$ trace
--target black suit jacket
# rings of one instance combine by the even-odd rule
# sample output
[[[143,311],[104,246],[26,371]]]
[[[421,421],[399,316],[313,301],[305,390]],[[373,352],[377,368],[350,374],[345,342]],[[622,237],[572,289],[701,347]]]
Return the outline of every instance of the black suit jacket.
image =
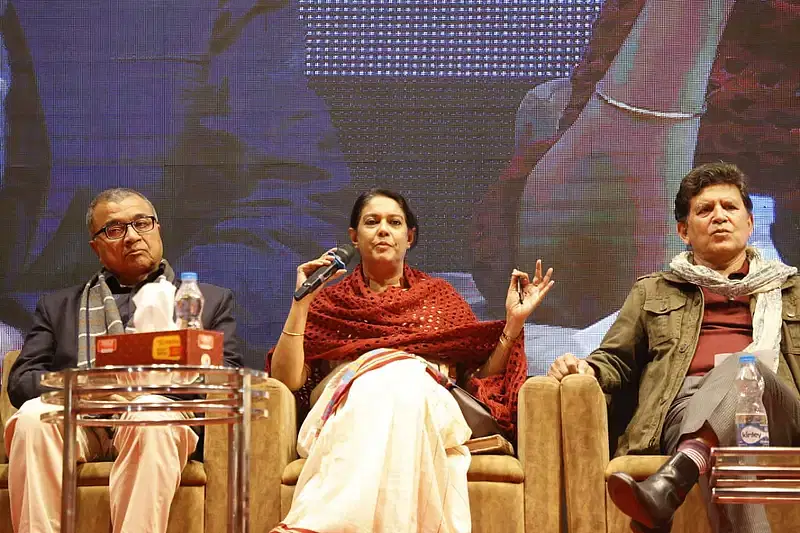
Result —
[[[79,285],[43,296],[39,301],[34,315],[32,328],[27,336],[20,355],[11,369],[8,381],[8,392],[11,403],[18,408],[26,401],[39,396],[44,390],[40,385],[41,374],[77,366],[78,346],[78,314],[80,299],[84,285]],[[199,284],[205,300],[202,316],[203,328],[224,332],[224,363],[229,366],[242,367],[242,358],[236,333],[236,324],[233,315],[233,296],[230,290],[203,283]]]

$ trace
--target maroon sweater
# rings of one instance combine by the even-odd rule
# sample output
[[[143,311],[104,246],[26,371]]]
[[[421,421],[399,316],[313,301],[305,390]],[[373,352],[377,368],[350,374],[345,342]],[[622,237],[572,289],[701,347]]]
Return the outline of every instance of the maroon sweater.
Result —
[[[704,298],[704,311],[698,343],[689,370],[689,375],[702,375],[714,368],[714,356],[719,353],[732,353],[740,351],[752,342],[752,317],[750,311],[750,296],[745,295],[737,298],[731,299],[710,291],[705,288],[701,288]],[[742,279],[749,271],[749,262],[745,261],[741,269],[729,275],[730,279]]]

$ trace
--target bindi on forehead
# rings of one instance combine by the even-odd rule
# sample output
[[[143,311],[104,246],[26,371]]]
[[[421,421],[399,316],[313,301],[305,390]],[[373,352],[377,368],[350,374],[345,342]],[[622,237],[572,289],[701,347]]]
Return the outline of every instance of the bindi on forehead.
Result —
[[[405,219],[405,214],[399,204],[395,201],[391,199],[384,199],[383,196],[372,200],[367,204],[362,212],[361,220],[365,219],[369,217],[380,217]]]
[[[362,215],[362,218],[375,217],[387,217],[404,218],[402,211],[398,212],[380,212],[375,211],[371,212],[367,212]]]

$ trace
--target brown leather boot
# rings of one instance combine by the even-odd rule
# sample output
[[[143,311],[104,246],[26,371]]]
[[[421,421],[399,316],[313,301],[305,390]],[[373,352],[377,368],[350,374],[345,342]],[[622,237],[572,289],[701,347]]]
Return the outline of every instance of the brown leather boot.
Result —
[[[699,478],[699,470],[695,463],[685,454],[678,452],[655,473],[639,483],[626,473],[615,473],[610,476],[607,483],[609,496],[619,509],[640,524],[651,529],[659,529],[670,526],[673,515]]]

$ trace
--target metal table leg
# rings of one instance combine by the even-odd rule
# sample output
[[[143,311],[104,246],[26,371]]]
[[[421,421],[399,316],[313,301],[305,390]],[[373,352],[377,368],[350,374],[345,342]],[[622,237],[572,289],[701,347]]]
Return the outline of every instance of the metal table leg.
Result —
[[[239,470],[239,458],[241,446],[239,427],[242,423],[243,411],[241,407],[242,400],[241,375],[237,376],[237,390],[234,391],[236,413],[236,423],[228,425],[228,533],[240,533],[239,524],[239,504],[240,496],[239,491],[240,485],[239,478],[241,474]]]
[[[239,498],[238,507],[239,533],[249,533],[249,479],[250,467],[249,463],[250,451],[250,431],[251,399],[251,374],[244,374],[242,378],[241,419],[237,426],[239,447],[238,462],[238,491]]]
[[[64,374],[64,400],[63,439],[64,443],[62,463],[62,490],[61,513],[61,533],[75,533],[77,484],[76,475],[76,455],[77,421],[76,411],[74,403],[74,396],[75,374],[67,370]]]

